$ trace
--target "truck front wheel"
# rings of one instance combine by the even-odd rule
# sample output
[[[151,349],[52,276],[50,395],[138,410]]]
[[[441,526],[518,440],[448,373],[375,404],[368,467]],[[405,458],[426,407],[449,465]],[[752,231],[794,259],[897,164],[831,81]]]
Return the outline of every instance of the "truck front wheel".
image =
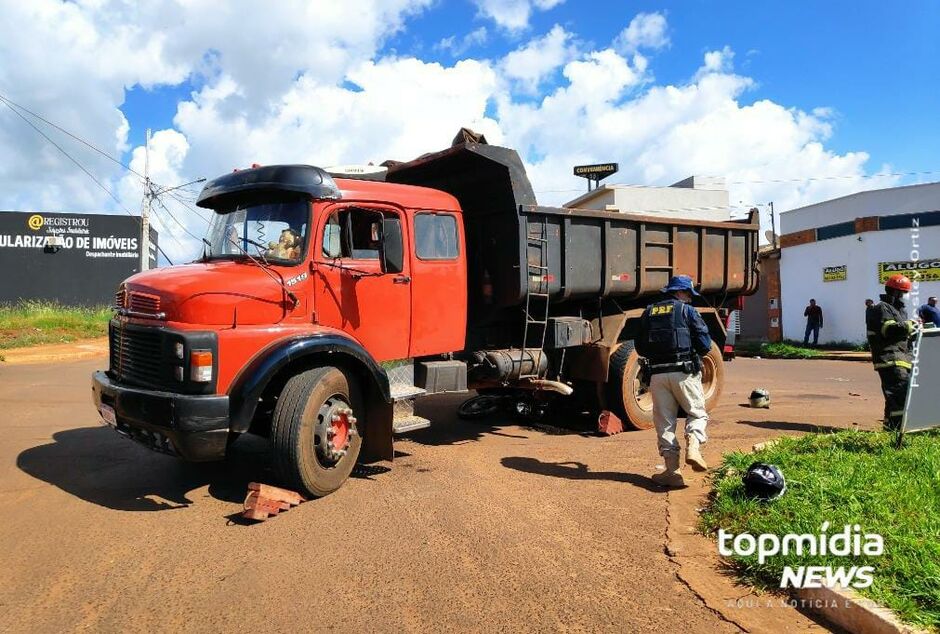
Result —
[[[631,426],[635,429],[648,429],[653,427],[652,398],[647,385],[641,383],[639,374],[640,369],[639,358],[635,350],[633,341],[623,341],[611,356],[606,394],[608,408],[622,420],[626,426]],[[702,379],[706,410],[711,411],[718,403],[723,389],[724,371],[721,349],[713,341],[711,350],[703,359]]]
[[[306,371],[289,379],[281,393],[272,416],[271,438],[275,471],[285,486],[315,497],[325,496],[339,488],[348,477],[356,463],[362,443],[356,417],[363,414],[364,410],[353,382],[340,370],[334,367],[322,367]]]

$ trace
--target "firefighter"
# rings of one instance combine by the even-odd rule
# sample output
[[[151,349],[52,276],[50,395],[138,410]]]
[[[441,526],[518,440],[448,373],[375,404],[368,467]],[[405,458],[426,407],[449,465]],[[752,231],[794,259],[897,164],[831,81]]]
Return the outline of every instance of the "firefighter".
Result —
[[[867,336],[875,369],[879,374],[885,400],[884,430],[899,431],[903,415],[913,359],[910,342],[920,327],[918,322],[907,319],[904,310],[903,296],[912,289],[911,279],[902,274],[895,274],[886,279],[885,294],[880,296],[880,302],[867,309],[866,314]]]
[[[669,487],[683,487],[684,482],[680,467],[680,447],[676,437],[677,418],[679,407],[686,413],[686,461],[694,470],[703,471],[708,468],[701,454],[701,445],[706,442],[707,415],[701,377],[702,363],[701,358],[711,350],[711,338],[702,317],[690,304],[693,295],[698,295],[689,276],[674,276],[662,291],[667,296],[662,300],[649,306],[643,314],[636,342],[637,353],[643,358],[653,401],[653,416],[657,434],[658,449],[665,461],[666,471],[651,476],[656,483]]]

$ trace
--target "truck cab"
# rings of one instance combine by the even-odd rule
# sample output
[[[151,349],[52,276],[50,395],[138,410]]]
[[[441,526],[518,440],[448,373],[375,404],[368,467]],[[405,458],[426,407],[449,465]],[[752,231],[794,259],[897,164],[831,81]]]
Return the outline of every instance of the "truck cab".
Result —
[[[295,471],[284,478],[310,493],[324,493],[347,476],[365,444],[363,455],[391,458],[393,387],[384,368],[402,360],[446,354],[462,348],[466,324],[466,265],[463,226],[457,201],[446,193],[416,186],[334,178],[316,166],[260,166],[226,175],[208,184],[197,203],[213,211],[202,256],[197,262],[140,273],[123,282],[116,295],[116,314],[110,324],[110,370],[93,375],[94,397],[104,419],[120,431],[149,446],[193,461],[220,460],[234,437],[249,430],[284,436],[276,442],[289,446],[294,435],[309,435],[306,446],[284,460],[318,464],[322,472],[334,472],[325,485]],[[288,410],[281,397],[291,378],[328,367],[336,394],[326,395],[328,422],[312,421],[306,408]],[[414,429],[419,422],[412,414],[402,417]],[[365,425],[367,409],[374,424]]]

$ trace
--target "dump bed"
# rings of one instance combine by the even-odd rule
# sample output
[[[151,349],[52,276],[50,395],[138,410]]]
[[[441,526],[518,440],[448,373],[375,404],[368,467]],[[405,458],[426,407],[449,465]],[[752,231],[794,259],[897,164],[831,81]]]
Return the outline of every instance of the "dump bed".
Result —
[[[471,314],[487,305],[505,308],[522,305],[528,293],[543,275],[553,303],[612,297],[625,307],[645,305],[674,274],[689,274],[710,303],[757,290],[758,219],[753,214],[745,221],[716,222],[636,215],[626,213],[538,206],[522,162],[515,150],[478,143],[466,143],[389,168],[387,181],[435,187],[456,196],[463,210],[468,244],[468,279]],[[483,290],[491,285],[492,297]]]

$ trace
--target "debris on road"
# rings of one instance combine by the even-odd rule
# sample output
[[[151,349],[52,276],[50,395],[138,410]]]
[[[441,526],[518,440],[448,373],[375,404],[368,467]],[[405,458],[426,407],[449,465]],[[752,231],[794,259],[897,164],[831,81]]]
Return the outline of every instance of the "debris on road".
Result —
[[[285,511],[306,501],[301,495],[293,491],[251,481],[248,486],[249,491],[244,503],[244,511],[242,516],[247,519],[263,521],[272,515],[276,515],[281,511]]]
[[[623,424],[619,417],[611,411],[605,410],[599,415],[598,422],[598,430],[601,434],[608,435],[612,435],[620,433],[624,431]]]

